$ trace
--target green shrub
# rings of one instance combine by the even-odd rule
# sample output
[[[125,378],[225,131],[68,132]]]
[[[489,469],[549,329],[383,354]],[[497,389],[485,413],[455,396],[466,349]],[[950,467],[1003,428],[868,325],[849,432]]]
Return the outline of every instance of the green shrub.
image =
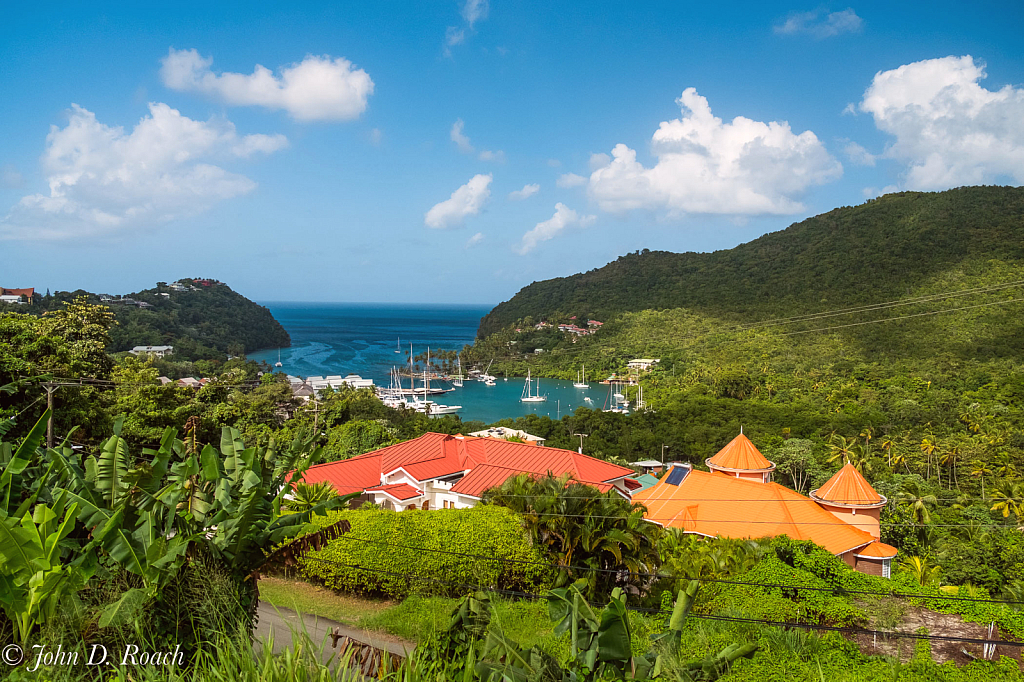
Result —
[[[473,585],[512,590],[535,591],[543,586],[548,568],[545,561],[524,530],[521,517],[504,507],[481,506],[469,509],[395,512],[386,510],[366,509],[338,511],[317,519],[316,523],[326,526],[346,518],[351,524],[351,531],[331,542],[321,550],[308,553],[300,561],[304,575],[334,589],[400,598],[413,591],[446,594],[462,594],[470,592]],[[489,562],[479,557],[495,558]]]

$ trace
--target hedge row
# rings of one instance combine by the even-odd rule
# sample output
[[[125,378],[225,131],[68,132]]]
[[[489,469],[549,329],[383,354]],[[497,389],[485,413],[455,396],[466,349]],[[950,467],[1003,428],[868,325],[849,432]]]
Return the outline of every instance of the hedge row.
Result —
[[[412,592],[423,593],[459,594],[471,591],[473,586],[512,590],[535,591],[544,587],[547,574],[546,560],[532,544],[519,515],[506,508],[488,505],[459,510],[401,511],[366,509],[337,511],[315,521],[323,527],[347,518],[352,529],[320,550],[307,553],[300,561],[304,576],[321,582],[330,588],[400,598]]]

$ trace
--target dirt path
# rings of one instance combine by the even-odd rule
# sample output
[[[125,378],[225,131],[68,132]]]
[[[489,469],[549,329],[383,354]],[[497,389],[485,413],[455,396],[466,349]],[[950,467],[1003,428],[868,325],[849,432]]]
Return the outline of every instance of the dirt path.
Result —
[[[273,652],[278,653],[291,646],[293,632],[306,632],[314,644],[324,643],[321,658],[326,663],[337,650],[332,649],[329,634],[336,629],[340,634],[389,652],[404,657],[413,651],[416,644],[387,634],[354,628],[325,618],[304,614],[300,614],[290,609],[275,606],[267,602],[260,601],[258,611],[259,620],[254,634],[258,642],[266,642],[269,636],[274,636]]]

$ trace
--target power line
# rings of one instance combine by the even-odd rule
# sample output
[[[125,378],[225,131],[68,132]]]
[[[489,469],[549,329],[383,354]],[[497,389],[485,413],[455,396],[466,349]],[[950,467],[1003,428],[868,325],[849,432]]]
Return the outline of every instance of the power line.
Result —
[[[882,322],[887,322],[933,315],[943,313],[960,311],[1024,301],[1024,298],[1017,298],[1001,301],[991,302],[956,308],[912,314],[890,318],[834,326],[808,330],[797,331],[780,334],[782,336],[788,336],[808,333],[820,331],[827,331]]]
[[[1024,642],[997,640],[963,637],[864,629],[840,626],[832,626],[810,623],[704,614],[695,614],[691,612],[688,616],[696,619],[766,625],[776,627],[795,628],[877,636],[885,638],[899,638],[1001,645],[1015,647],[1024,647]],[[313,557],[306,554],[303,559],[365,572],[401,577],[409,581],[414,579],[423,582],[443,584],[455,587],[468,588],[526,598],[533,600],[544,599],[545,595],[537,593],[496,588],[410,574],[371,568]],[[626,606],[627,610],[641,613],[670,615],[673,611]],[[603,608],[607,605],[588,601],[591,606]]]
[[[993,293],[1013,287],[1024,286],[1024,281],[1016,281],[1010,283],[942,293],[905,300],[900,300],[845,309],[839,309],[788,318],[775,318],[759,322],[743,323],[711,330],[703,333],[697,333],[674,336],[674,340],[685,340],[705,338],[713,334],[747,331],[763,327],[768,327],[862,312],[869,312],[907,305],[937,302],[950,298],[975,294]],[[899,320],[948,312],[955,312],[975,308],[1024,301],[1024,298],[931,311],[924,313],[871,320],[847,325],[840,325],[779,334],[784,336],[832,330]],[[575,349],[553,349],[549,355],[577,355],[590,350],[585,348]]]
[[[772,583],[764,583],[682,575],[668,576],[664,574],[572,565],[562,565],[544,562],[479,555],[442,549],[409,546],[343,534],[339,539],[356,541],[398,549],[443,554],[484,561],[542,566],[562,570],[572,570],[620,574],[624,572],[640,577],[664,578],[669,577],[679,580],[697,580],[708,582],[745,586],[768,587],[832,593],[841,593],[905,598],[928,599],[1009,605],[1024,604],[1024,602],[943,595],[935,596],[891,591],[885,592],[847,589]]]

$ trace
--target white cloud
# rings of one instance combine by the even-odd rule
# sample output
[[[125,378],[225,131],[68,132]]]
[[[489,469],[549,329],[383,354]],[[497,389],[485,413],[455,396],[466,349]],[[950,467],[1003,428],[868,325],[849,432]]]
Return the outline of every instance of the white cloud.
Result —
[[[540,185],[536,183],[531,184],[526,184],[522,189],[511,192],[508,196],[510,200],[523,200],[537,193],[540,189]]]
[[[437,229],[445,229],[460,226],[467,216],[478,214],[490,196],[491,175],[478,174],[452,193],[450,198],[433,206],[425,215],[424,223],[429,227]]]
[[[853,163],[864,166],[874,166],[876,162],[876,156],[872,154],[865,148],[861,145],[852,141],[847,141],[844,147],[844,152]]]
[[[471,29],[476,22],[482,19],[486,19],[489,11],[489,4],[488,0],[466,0],[461,11],[462,16],[466,21]]]
[[[827,13],[823,10],[818,10],[791,14],[783,23],[777,24],[774,28],[775,33],[785,35],[806,34],[818,39],[828,38],[844,33],[852,33],[859,32],[863,26],[863,21],[851,7],[838,12]]]
[[[464,134],[464,122],[460,117],[453,125],[450,131],[450,138],[456,145],[461,153],[468,154],[472,154],[476,152],[475,148],[472,144],[469,137]],[[505,163],[505,155],[503,151],[481,150],[478,156],[479,159],[485,161],[492,161],[501,163]]]
[[[694,88],[687,88],[678,101],[684,114],[681,118],[661,123],[652,140],[652,149],[658,162],[649,169],[636,160],[636,151],[620,143],[612,151],[613,161],[591,173],[588,191],[604,211],[617,212],[639,209],[663,211],[669,215],[700,213],[733,215],[788,214],[804,210],[798,196],[811,186],[835,180],[842,175],[842,165],[830,155],[812,131],[794,134],[787,122],[759,122],[740,116],[727,123],[712,115],[706,98],[699,96]]]
[[[905,163],[906,169],[902,184],[909,189],[938,190],[961,185],[994,183],[1007,176],[1020,185],[1024,179],[1024,88],[1007,85],[997,91],[986,90],[978,82],[986,76],[983,65],[968,55],[920,61],[876,74],[860,105],[861,110],[873,116],[876,127],[895,137],[883,156]]]
[[[445,42],[446,48],[449,48],[464,42],[465,38],[465,30],[455,26],[449,26],[446,31]]]
[[[348,59],[309,55],[301,62],[281,68],[279,77],[262,65],[257,65],[251,75],[227,72],[216,74],[211,69],[213,58],[202,58],[195,49],[179,50],[172,48],[162,61],[161,76],[165,85],[173,90],[198,92],[212,96],[230,105],[253,105],[286,110],[292,118],[301,121],[334,120],[349,120],[357,118],[366,108],[368,99],[374,90],[374,83],[364,69],[357,69]]]
[[[466,248],[469,248],[478,244],[484,240],[484,233],[478,232],[468,239],[466,243]]]
[[[570,227],[587,227],[596,220],[596,216],[590,215],[580,215],[574,210],[561,203],[556,203],[554,215],[550,219],[537,223],[535,227],[523,235],[521,243],[516,249],[519,254],[524,255],[535,249],[540,242],[547,241],[557,236]]]
[[[470,154],[475,151],[468,137],[463,133],[464,127],[464,122],[460,117],[453,125],[450,132],[450,138],[456,145],[462,153]]]
[[[587,183],[587,178],[573,173],[564,173],[556,181],[556,186],[562,188],[569,188],[581,186]]]
[[[213,165],[211,161],[271,153],[288,145],[284,135],[238,135],[232,122],[224,120],[195,121],[163,103],[150,103],[149,112],[130,132],[100,123],[92,112],[73,104],[67,128],[51,127],[41,163],[50,188],[50,193],[25,196],[0,223],[0,237],[23,239],[55,239],[96,235],[155,225],[176,218],[198,214],[220,201],[250,192],[257,184],[246,177]]]

